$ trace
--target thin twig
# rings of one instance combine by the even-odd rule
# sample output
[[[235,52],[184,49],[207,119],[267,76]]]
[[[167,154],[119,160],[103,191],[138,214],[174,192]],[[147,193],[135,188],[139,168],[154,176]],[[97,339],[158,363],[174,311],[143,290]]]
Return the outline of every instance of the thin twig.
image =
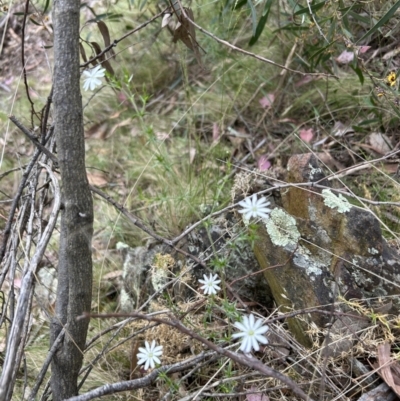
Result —
[[[31,124],[33,127],[33,117],[35,113],[34,106],[34,104],[30,96],[29,92],[29,88],[27,80],[27,76],[25,58],[25,31],[27,16],[28,18],[29,6],[30,0],[25,0],[25,8],[23,16],[22,26],[21,29],[21,61],[23,70],[24,84],[28,101],[30,102],[31,108]]]
[[[46,373],[54,355],[62,341],[63,341],[66,328],[67,327],[64,327],[52,345],[49,351],[40,371],[37,377],[36,382],[29,396],[28,401],[34,401],[36,397],[38,391],[46,374]]]
[[[134,317],[139,319],[161,323],[175,328],[181,332],[197,340],[219,354],[225,356],[242,365],[258,371],[268,377],[271,377],[285,384],[298,396],[302,399],[308,401],[313,401],[313,399],[306,394],[294,381],[287,376],[261,363],[258,359],[239,354],[220,347],[183,325],[181,322],[171,315],[169,320],[162,319],[135,312],[128,314],[89,314],[87,313],[79,318],[98,318],[121,317]],[[76,398],[72,398],[68,401],[82,401],[85,399]]]
[[[9,118],[31,141],[37,148],[47,156],[57,165],[58,165],[58,160],[56,156],[51,152],[43,145],[39,141],[36,136],[31,133],[15,116],[9,116]]]
[[[155,381],[161,373],[169,373],[167,374],[178,372],[194,366],[204,359],[214,355],[213,352],[205,352],[184,361],[169,365],[166,365],[156,369],[145,377],[133,380],[125,381],[111,384],[107,384],[94,390],[93,390],[81,395],[69,398],[64,401],[88,401],[106,395],[114,394],[118,392],[127,391],[147,387]]]
[[[35,278],[35,274],[39,264],[42,259],[48,243],[50,239],[57,221],[58,213],[60,209],[61,201],[60,190],[57,179],[51,169],[46,165],[39,163],[44,168],[45,168],[52,181],[54,192],[54,199],[52,212],[50,214],[47,225],[42,235],[37,244],[36,249],[29,266],[29,270],[25,272],[21,282],[20,293],[14,319],[9,330],[6,353],[4,359],[2,372],[0,378],[0,399],[4,399],[10,388],[14,386],[15,378],[13,374],[18,367],[15,362],[18,355],[21,349],[24,345],[22,341],[24,327],[24,323],[29,313],[34,286]]]
[[[116,47],[119,42],[136,32],[142,29],[158,18],[164,14],[167,9],[165,9],[144,23],[140,25],[136,28],[130,31],[118,39],[116,39],[108,46],[95,56],[86,62],[79,66],[83,68],[94,62],[96,60],[100,58],[106,53],[113,48]]]
[[[203,28],[188,17],[184,9],[182,8],[182,12],[187,20],[195,27],[200,31],[211,38],[220,43],[237,52],[241,53],[258,60],[275,66],[288,71],[305,76],[314,76],[330,78],[334,78],[338,79],[338,77],[334,75],[323,73],[308,73],[297,70],[294,70],[290,68],[258,55],[240,48],[224,40],[217,37],[217,36]]]

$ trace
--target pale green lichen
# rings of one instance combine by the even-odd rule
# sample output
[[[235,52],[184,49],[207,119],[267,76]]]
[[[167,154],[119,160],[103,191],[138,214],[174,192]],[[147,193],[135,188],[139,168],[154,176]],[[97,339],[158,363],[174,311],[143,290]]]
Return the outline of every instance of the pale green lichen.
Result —
[[[269,235],[273,244],[275,245],[284,247],[288,245],[296,245],[300,236],[300,234],[296,226],[296,220],[291,216],[284,211],[276,207],[271,213],[269,219],[266,224],[266,228]]]
[[[368,252],[373,255],[378,255],[379,253],[379,251],[377,249],[373,248],[368,248]]]
[[[340,193],[338,197],[330,191],[332,190],[327,189],[323,189],[325,190],[322,190],[322,195],[324,198],[324,204],[329,207],[333,209],[338,209],[336,210],[340,213],[344,213],[350,211],[350,210],[352,206],[345,197],[341,194]]]
[[[310,181],[313,181],[314,180],[314,176],[318,174],[322,173],[322,169],[320,168],[314,168],[310,163],[309,165],[310,171],[309,178],[310,176]]]

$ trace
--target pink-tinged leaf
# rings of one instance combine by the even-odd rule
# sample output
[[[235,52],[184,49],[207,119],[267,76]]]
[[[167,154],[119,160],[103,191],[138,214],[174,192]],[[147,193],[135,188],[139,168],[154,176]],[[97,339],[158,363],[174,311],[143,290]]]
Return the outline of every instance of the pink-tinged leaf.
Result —
[[[164,132],[157,132],[155,135],[158,140],[161,141],[165,141],[169,139],[170,139],[170,135],[168,133]]]
[[[315,80],[315,77],[311,76],[305,76],[299,81],[295,84],[295,87],[300,87],[305,85]]]
[[[246,401],[270,401],[269,397],[267,395],[260,393],[248,393],[246,396]],[[258,389],[254,387],[252,387],[251,386],[250,391],[257,391]]]
[[[22,282],[22,280],[20,279],[14,279],[14,287],[17,288],[21,288]]]
[[[117,93],[117,98],[118,100],[121,104],[127,101],[128,97],[127,99],[127,96],[121,91]]]
[[[343,51],[336,59],[337,62],[343,64],[347,64],[353,61],[354,59],[354,53],[352,50],[351,52],[347,51]]]
[[[189,151],[189,163],[192,164],[196,155],[196,149],[194,148],[190,148]]]
[[[262,155],[259,159],[257,163],[258,169],[262,171],[268,170],[271,166],[271,162],[269,161],[265,155]]]
[[[371,47],[372,46],[360,46],[359,51],[360,54],[362,54],[368,51]]]
[[[272,93],[270,93],[260,99],[259,102],[262,107],[266,109],[272,106],[273,103],[275,99],[275,95]]]
[[[217,123],[213,123],[213,127],[212,138],[213,142],[215,142],[219,139],[220,135],[220,132],[219,127]]]
[[[314,133],[312,128],[308,129],[304,129],[300,130],[299,135],[302,140],[307,143],[310,143],[313,138],[314,134]]]

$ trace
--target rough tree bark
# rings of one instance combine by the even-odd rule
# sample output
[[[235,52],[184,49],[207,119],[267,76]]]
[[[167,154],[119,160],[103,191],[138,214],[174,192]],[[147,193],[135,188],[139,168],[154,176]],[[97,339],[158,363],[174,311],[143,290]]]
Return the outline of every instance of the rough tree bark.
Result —
[[[93,206],[91,194],[89,190],[85,167],[85,157],[82,104],[80,89],[79,58],[79,22],[80,0],[55,0],[53,14],[54,32],[54,54],[55,60],[53,81],[55,130],[62,188],[62,203],[57,296],[55,316],[52,322],[51,343],[53,343],[64,326],[66,326],[66,333],[63,343],[53,359],[51,384],[54,400],[58,401],[78,394],[77,382],[78,374],[81,367],[88,326],[88,319],[77,321],[76,317],[86,311],[90,311],[92,274],[91,243],[93,228]]]

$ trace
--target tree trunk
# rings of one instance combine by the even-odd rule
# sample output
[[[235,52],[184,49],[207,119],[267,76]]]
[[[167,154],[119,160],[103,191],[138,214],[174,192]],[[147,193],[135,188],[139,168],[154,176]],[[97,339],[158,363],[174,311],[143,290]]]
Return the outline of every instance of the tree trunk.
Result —
[[[88,319],[77,321],[76,318],[91,307],[92,274],[91,241],[93,230],[93,203],[86,176],[82,102],[80,90],[79,55],[79,22],[80,0],[55,0],[53,14],[54,32],[54,54],[55,60],[53,81],[55,130],[62,188],[62,200],[61,223],[56,310],[51,329],[51,343],[53,343],[64,326],[66,326],[66,333],[60,348],[53,358],[51,384],[54,400],[58,401],[76,395],[78,391],[77,384],[78,374],[81,367],[88,326]]]

